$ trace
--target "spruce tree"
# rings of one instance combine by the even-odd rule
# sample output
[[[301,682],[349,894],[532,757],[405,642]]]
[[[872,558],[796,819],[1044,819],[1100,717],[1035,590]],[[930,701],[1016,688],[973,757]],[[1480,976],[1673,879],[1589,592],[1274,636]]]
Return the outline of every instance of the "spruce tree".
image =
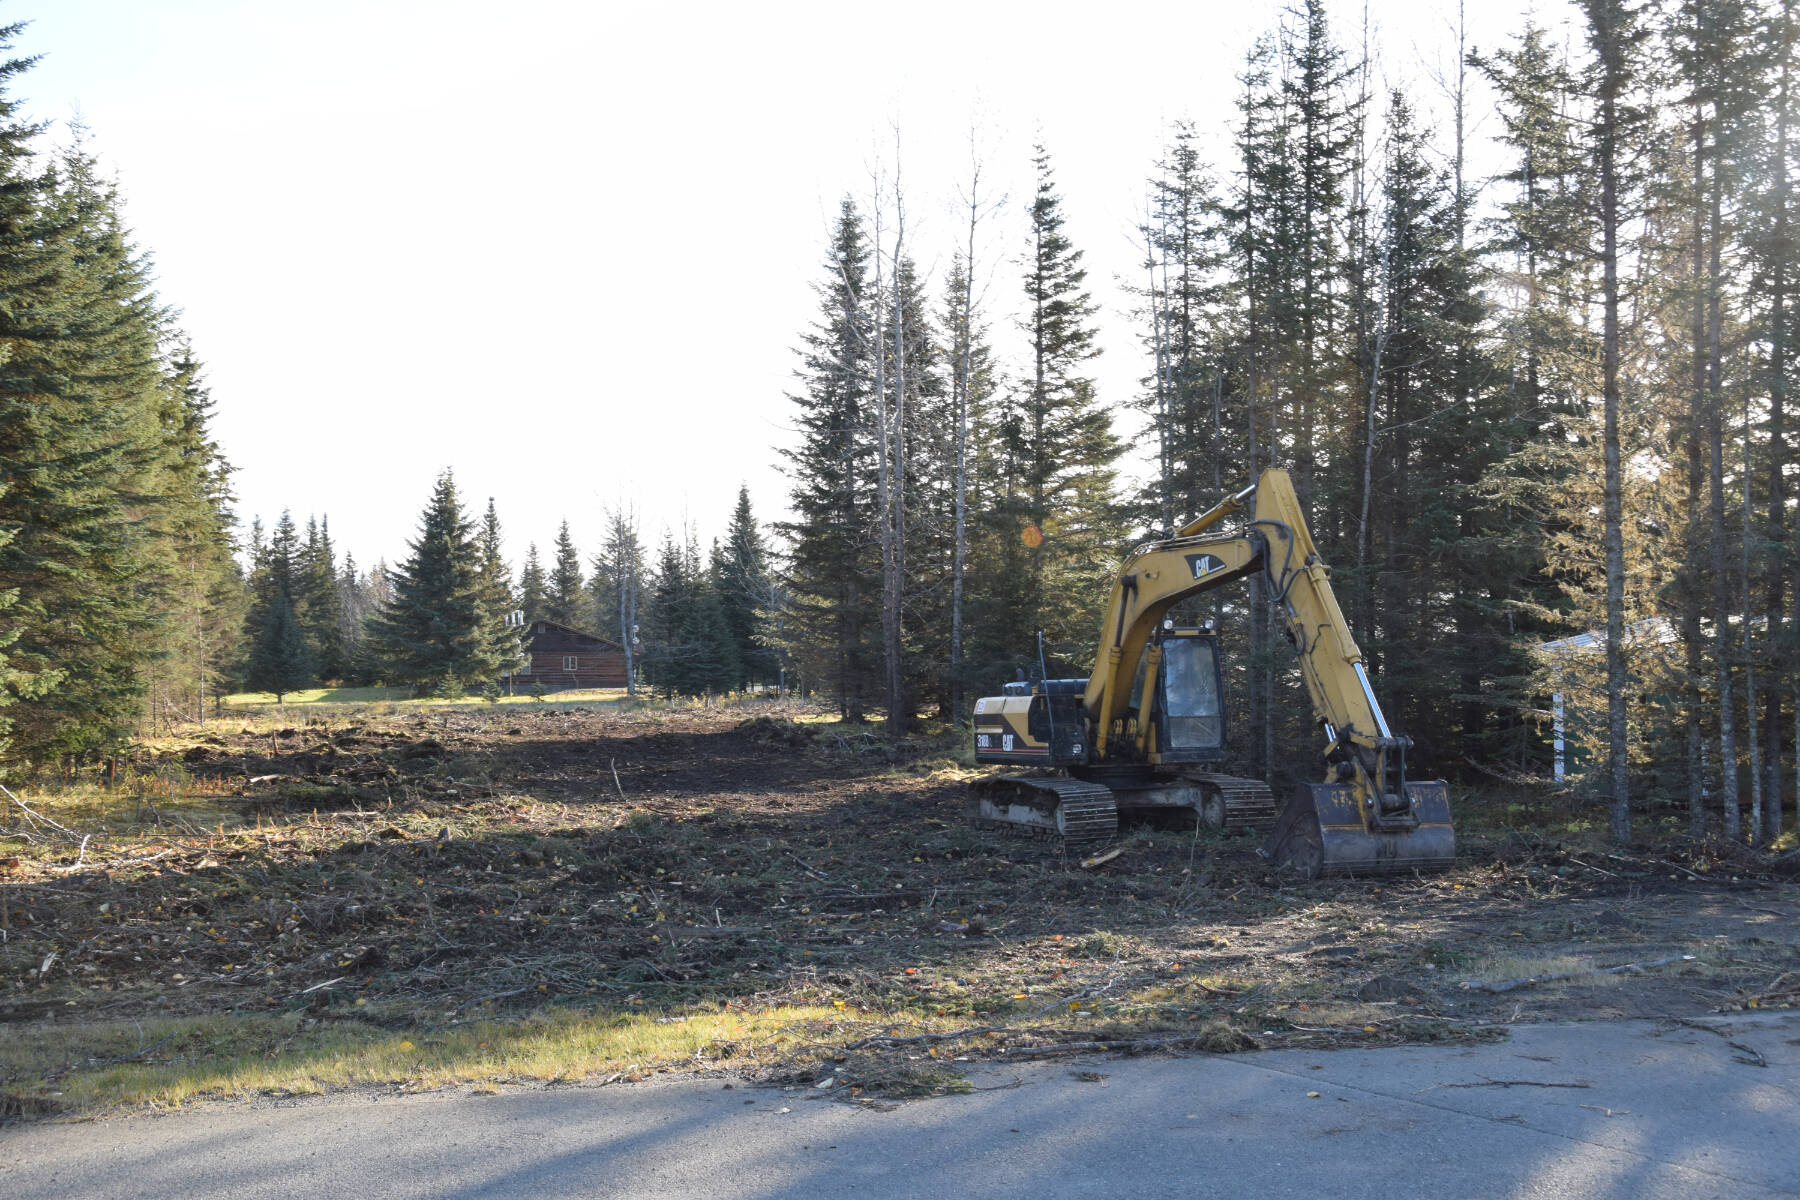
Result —
[[[793,394],[800,444],[787,451],[792,519],[777,526],[788,546],[782,581],[788,600],[780,644],[810,686],[834,698],[845,718],[861,721],[877,688],[880,657],[876,611],[882,592],[876,523],[873,370],[875,297],[870,295],[870,249],[855,204],[847,198],[841,204],[821,279],[813,287],[819,302],[819,318],[802,339],[797,392]]]
[[[680,543],[665,529],[650,584],[651,600],[644,622],[644,673],[646,681],[667,698],[690,693],[690,667],[694,650],[687,640],[697,625],[690,612],[697,599],[697,573]]]
[[[489,497],[480,532],[480,544],[484,579],[489,590],[488,604],[491,609],[505,614],[516,607],[511,577],[504,556],[504,542],[494,497]]]
[[[891,326],[900,339],[905,370],[895,375],[903,390],[901,442],[902,553],[898,556],[905,569],[903,602],[898,629],[904,677],[904,706],[914,709],[926,697],[939,710],[947,709],[955,545],[956,399],[949,370],[949,351],[936,324],[927,285],[914,260],[902,257],[889,294]]]
[[[1287,12],[1274,35],[1256,44],[1246,65],[1237,138],[1239,187],[1228,215],[1235,315],[1229,353],[1218,363],[1221,424],[1237,433],[1248,480],[1272,465],[1290,466],[1315,537],[1329,555],[1345,544],[1355,511],[1355,469],[1319,473],[1322,460],[1344,467],[1360,458],[1353,444],[1370,381],[1352,377],[1357,355],[1338,338],[1369,319],[1378,302],[1366,285],[1359,289],[1346,235],[1360,227],[1345,186],[1360,156],[1365,72],[1348,68],[1330,33],[1323,5],[1311,0]],[[1277,646],[1263,579],[1253,575],[1242,619],[1235,610],[1219,614],[1248,625],[1244,667],[1251,735],[1250,773],[1273,779],[1278,735],[1300,736],[1307,707],[1286,667],[1285,647]],[[1382,649],[1369,626],[1374,616],[1355,593],[1374,568],[1340,553],[1348,568],[1340,578],[1372,670],[1381,669]]]
[[[286,692],[313,686],[317,664],[299,615],[306,563],[305,550],[290,511],[284,510],[265,546],[255,560],[249,584],[251,592],[245,626],[246,659],[243,670],[247,685],[258,690]],[[295,636],[301,643],[298,651],[289,644]]]
[[[216,699],[225,688],[239,659],[245,601],[244,583],[233,553],[230,469],[209,429],[212,405],[200,365],[184,336],[171,335],[162,356],[160,491],[166,502],[166,519],[161,530],[167,549],[158,596],[164,609],[158,651],[148,667],[147,680],[152,721],[178,717],[205,722],[208,692]]]
[[[164,648],[178,566],[169,537],[173,508],[162,490],[169,467],[162,420],[166,387],[158,352],[158,335],[169,317],[150,289],[147,261],[131,244],[119,217],[115,190],[101,181],[79,143],[39,174],[31,156],[34,127],[20,120],[16,103],[0,91],[0,333],[8,351],[0,369],[0,457],[8,489],[0,497],[0,525],[15,535],[0,552],[0,592],[17,591],[12,669],[28,673],[59,670],[61,683],[15,714],[14,753],[29,759],[97,754],[120,741],[143,715],[148,672]],[[0,90],[31,65],[29,59],[0,61]],[[0,30],[0,54],[20,31],[16,24]]]
[[[1726,337],[1726,255],[1735,255],[1734,232],[1727,228],[1727,197],[1736,191],[1749,109],[1759,98],[1749,90],[1752,28],[1748,6],[1738,0],[1691,0],[1681,6],[1670,29],[1673,56],[1690,115],[1693,156],[1693,355],[1695,438],[1705,437],[1707,465],[1706,521],[1694,529],[1696,548],[1704,546],[1712,579],[1713,648],[1724,835],[1735,840],[1741,835],[1737,716],[1734,696],[1737,659],[1732,613],[1734,589],[1726,530]],[[1634,84],[1633,45],[1647,34],[1631,23],[1638,13],[1620,5],[1626,49],[1619,53],[1627,89]],[[1594,45],[1604,65],[1612,65],[1606,49],[1598,39]]]
[[[1494,565],[1475,553],[1464,559],[1482,515],[1480,487],[1485,470],[1502,457],[1491,393],[1477,382],[1493,375],[1466,346],[1482,315],[1471,258],[1458,248],[1460,215],[1451,181],[1435,160],[1427,133],[1418,125],[1405,92],[1396,90],[1389,99],[1387,156],[1382,175],[1380,356],[1370,392],[1370,430],[1406,431],[1367,437],[1362,460],[1370,559],[1381,567],[1360,585],[1369,589],[1373,629],[1388,650],[1382,672],[1398,718],[1412,736],[1444,746],[1477,736],[1484,714],[1457,694],[1480,696],[1504,646],[1504,615],[1489,614],[1481,599]]]
[[[1035,634],[1041,629],[1052,652],[1066,665],[1092,661],[1100,608],[1114,564],[1115,521],[1113,491],[1119,444],[1083,365],[1098,354],[1093,323],[1097,310],[1086,288],[1081,253],[1068,238],[1048,152],[1040,145],[1033,157],[1037,179],[1023,279],[1026,307],[1021,325],[1031,347],[1026,377],[1011,399],[1004,426],[1008,475],[994,519],[1018,574],[1017,595],[988,609],[996,632],[1020,664],[1034,657]]]
[[[518,588],[518,601],[527,625],[549,617],[549,604],[546,580],[535,542],[529,544],[520,576]]]
[[[707,562],[703,564],[692,529],[679,541],[667,531],[658,549],[657,564],[650,583],[650,604],[642,620],[645,679],[666,697],[728,693],[736,688],[742,676],[735,643],[727,616],[722,577],[727,569],[726,551],[716,543]]]
[[[285,593],[277,593],[252,648],[246,674],[248,686],[255,690],[275,693],[278,703],[285,703],[285,694],[311,686],[314,676],[314,660],[291,602]]]
[[[330,538],[328,521],[309,517],[305,541],[301,547],[295,569],[295,612],[313,659],[314,669],[319,679],[342,681],[348,673],[347,651],[343,639],[343,616],[338,586],[336,555]]]
[[[1145,300],[1152,374],[1143,403],[1151,416],[1158,443],[1158,473],[1140,502],[1139,517],[1148,528],[1174,529],[1185,516],[1202,512],[1245,474],[1226,402],[1223,356],[1225,289],[1219,280],[1227,252],[1222,208],[1196,145],[1196,131],[1191,121],[1176,122],[1169,147],[1151,184],[1151,203],[1141,234],[1146,242],[1148,283],[1139,293]]]
[[[1236,134],[1239,185],[1229,210],[1231,263],[1236,275],[1234,297],[1240,326],[1233,341],[1239,379],[1233,391],[1242,414],[1243,458],[1249,480],[1278,460],[1275,438],[1278,391],[1272,382],[1281,379],[1285,350],[1292,346],[1292,255],[1285,253],[1295,240],[1293,225],[1294,168],[1291,145],[1291,121],[1271,76],[1277,61],[1274,41],[1260,38],[1247,57]],[[1273,735],[1273,680],[1268,603],[1262,578],[1253,574],[1248,588],[1246,653],[1241,661],[1251,751],[1247,762],[1250,773],[1267,779],[1272,769],[1269,740]]]
[[[747,683],[768,685],[775,681],[776,669],[772,653],[764,643],[762,631],[763,614],[769,605],[769,574],[765,542],[753,513],[747,485],[742,485],[728,527],[723,557],[717,574],[719,597],[742,677],[733,681],[734,689]]]
[[[31,699],[40,692],[54,686],[61,676],[55,671],[28,672],[15,668],[10,662],[7,651],[18,640],[19,630],[12,622],[9,611],[17,601],[17,588],[0,593],[0,761],[7,757],[11,742],[12,723],[5,709],[18,701]],[[13,532],[0,526],[0,551],[12,540]]]
[[[1478,759],[1527,770],[1540,746],[1527,715],[1540,707],[1545,679],[1528,665],[1529,648],[1604,620],[1604,612],[1572,618],[1570,585],[1587,567],[1572,570],[1566,534],[1588,531],[1587,506],[1602,499],[1576,494],[1598,465],[1585,452],[1586,411],[1593,363],[1601,352],[1587,319],[1586,298],[1591,291],[1593,214],[1585,199],[1592,191],[1588,160],[1577,140],[1579,96],[1571,66],[1546,29],[1529,19],[1512,44],[1473,61],[1495,87],[1506,166],[1489,188],[1498,193],[1497,214],[1488,221],[1486,250],[1493,274],[1495,307],[1488,331],[1501,407],[1489,433],[1503,455],[1483,480],[1484,502],[1494,519],[1462,552],[1483,564],[1489,580],[1502,583],[1498,596],[1513,636],[1489,693],[1508,716]]]
[[[688,607],[687,621],[682,640],[689,649],[691,660],[685,674],[685,690],[691,695],[725,694],[741,688],[744,672],[737,639],[731,622],[726,594],[730,564],[724,549],[715,541],[693,603]]]
[[[561,523],[555,545],[555,557],[547,588],[545,617],[569,627],[582,628],[587,627],[587,603],[584,591],[580,559],[566,520]]]
[[[463,512],[451,472],[446,471],[437,479],[430,502],[421,517],[419,536],[409,543],[409,557],[393,574],[391,599],[374,620],[372,633],[387,681],[404,684],[425,695],[459,696],[472,687],[495,686],[504,658],[503,614],[492,612],[476,530]]]
[[[392,599],[391,573],[384,560],[380,560],[367,572],[358,575],[347,555],[345,572],[340,581],[347,621],[355,621],[355,632],[351,642],[352,647],[351,666],[354,682],[360,687],[379,683],[383,668],[378,647],[371,635],[375,619]]]
[[[1490,225],[1490,248],[1514,286],[1503,291],[1496,354],[1504,370],[1516,420],[1525,428],[1562,427],[1578,409],[1579,381],[1571,366],[1587,351],[1580,339],[1577,298],[1582,290],[1586,239],[1593,220],[1584,205],[1587,167],[1575,137],[1575,79],[1549,31],[1528,18],[1513,46],[1475,60],[1498,94],[1502,142],[1510,163],[1497,179],[1506,192]]]
[[[1360,102],[1347,96],[1346,85],[1355,73],[1332,37],[1323,0],[1303,0],[1297,13],[1303,28],[1283,32],[1289,47],[1289,65],[1282,81],[1282,101],[1290,122],[1293,158],[1291,213],[1292,241],[1283,257],[1290,260],[1291,294],[1284,298],[1283,308],[1292,314],[1292,344],[1283,357],[1292,365],[1286,373],[1295,480],[1303,503],[1311,510],[1321,445],[1333,431],[1333,416],[1340,390],[1343,358],[1329,349],[1344,321],[1341,311],[1343,289],[1338,285],[1343,268],[1342,231],[1346,223],[1346,184]],[[1340,506],[1336,496],[1325,508],[1335,514]],[[1322,526],[1329,534],[1335,520]]]
[[[489,497],[479,535],[482,582],[485,608],[499,620],[501,631],[496,636],[502,674],[515,671],[527,661],[519,629],[511,623],[511,615],[517,608],[511,582],[510,571],[504,558],[503,538],[494,498]]]

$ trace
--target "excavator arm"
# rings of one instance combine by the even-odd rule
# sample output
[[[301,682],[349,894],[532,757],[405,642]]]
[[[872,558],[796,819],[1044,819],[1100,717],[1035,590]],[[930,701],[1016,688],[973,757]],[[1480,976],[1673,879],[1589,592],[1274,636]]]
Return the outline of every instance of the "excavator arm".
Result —
[[[1094,755],[1101,762],[1124,751],[1140,759],[1153,755],[1151,724],[1142,721],[1129,733],[1124,719],[1140,655],[1150,654],[1146,679],[1154,679],[1158,662],[1154,633],[1173,606],[1261,570],[1282,617],[1325,741],[1325,782],[1305,785],[1283,812],[1263,852],[1308,874],[1446,865],[1454,855],[1445,784],[1405,779],[1405,753],[1412,743],[1391,731],[1369,681],[1363,658],[1329,583],[1330,569],[1318,556],[1287,472],[1273,469],[1185,526],[1172,537],[1143,547],[1130,557],[1119,572],[1103,621],[1099,656],[1083,697]],[[1247,512],[1240,536],[1222,538],[1212,532],[1222,521]]]

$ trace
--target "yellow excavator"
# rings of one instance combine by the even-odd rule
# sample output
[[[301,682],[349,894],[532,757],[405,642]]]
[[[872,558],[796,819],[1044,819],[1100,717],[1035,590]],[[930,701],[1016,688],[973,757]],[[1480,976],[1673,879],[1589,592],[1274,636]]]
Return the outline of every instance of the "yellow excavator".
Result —
[[[1115,836],[1120,810],[1190,809],[1201,824],[1218,828],[1250,828],[1267,834],[1258,853],[1304,876],[1395,873],[1449,866],[1456,854],[1445,782],[1408,780],[1405,754],[1413,743],[1390,729],[1314,544],[1287,472],[1273,469],[1166,538],[1138,548],[1120,568],[1106,609],[1097,659],[1088,679],[1020,680],[974,706],[976,761],[1031,769],[981,780],[972,791],[972,815],[978,824],[1087,849]],[[1170,614],[1176,605],[1261,571],[1278,606],[1324,738],[1322,783],[1303,783],[1278,815],[1267,785],[1215,771],[1227,752],[1218,636],[1209,622],[1177,628]],[[1215,527],[1242,514],[1237,536],[1220,536]]]

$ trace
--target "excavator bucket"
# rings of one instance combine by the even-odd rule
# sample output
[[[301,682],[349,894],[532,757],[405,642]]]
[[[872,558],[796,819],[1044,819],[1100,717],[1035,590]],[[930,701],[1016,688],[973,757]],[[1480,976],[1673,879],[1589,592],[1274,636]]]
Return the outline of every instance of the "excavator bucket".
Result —
[[[1258,853],[1280,868],[1290,869],[1308,879],[1330,876],[1391,874],[1444,868],[1454,863],[1455,846],[1445,782],[1433,781],[1406,784],[1417,822],[1368,828],[1359,811],[1353,788],[1346,784],[1301,784]]]

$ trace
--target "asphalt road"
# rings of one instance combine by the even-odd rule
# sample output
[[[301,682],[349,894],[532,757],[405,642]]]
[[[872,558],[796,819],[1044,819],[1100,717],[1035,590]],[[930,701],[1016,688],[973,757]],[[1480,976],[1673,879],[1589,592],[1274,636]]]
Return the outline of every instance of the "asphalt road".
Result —
[[[178,1113],[87,1122],[58,1121],[0,1127],[0,1195],[13,1200],[187,1200],[307,1195],[337,1198],[784,1197],[1410,1197],[1753,1198],[1800,1195],[1800,1012],[1708,1019],[1708,1027],[1630,1022],[1517,1027],[1507,1041],[1475,1047],[1307,1051],[977,1067],[974,1093],[870,1112],[833,1101],[815,1089],[724,1088],[719,1080],[522,1090],[496,1095],[367,1096],[213,1105]]]

